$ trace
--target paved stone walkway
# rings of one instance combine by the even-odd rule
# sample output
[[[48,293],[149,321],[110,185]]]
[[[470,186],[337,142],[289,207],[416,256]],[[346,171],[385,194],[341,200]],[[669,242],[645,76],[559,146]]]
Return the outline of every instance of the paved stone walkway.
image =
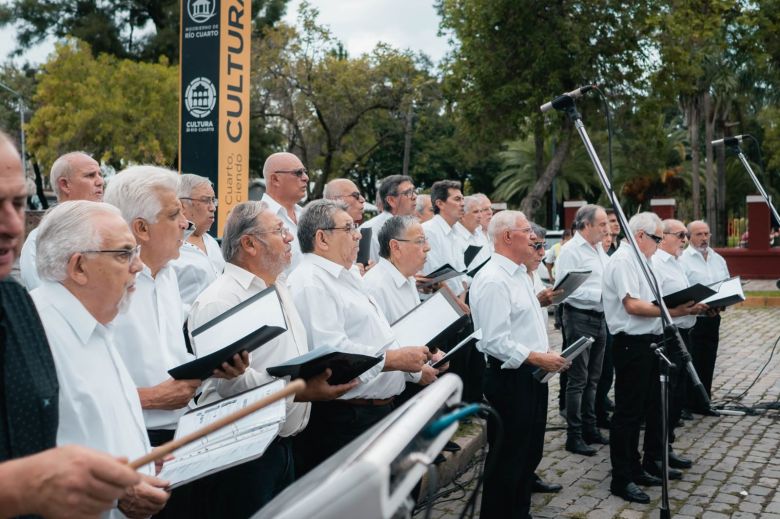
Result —
[[[674,450],[697,461],[693,468],[684,471],[683,480],[670,482],[670,496],[672,516],[680,519],[695,518],[711,519],[732,518],[780,519],[780,410],[769,410],[763,414],[734,417],[696,417],[679,430]],[[588,458],[564,451],[565,435],[564,420],[559,416],[557,407],[558,377],[550,382],[550,400],[545,452],[539,471],[545,481],[561,483],[565,488],[558,494],[534,494],[532,515],[542,518],[617,518],[634,519],[659,517],[660,487],[644,488],[651,498],[649,506],[629,503],[609,494],[610,473],[609,446],[601,446],[596,456]],[[722,403],[726,398],[738,395],[750,384],[769,357],[774,343],[780,334],[780,308],[732,309],[723,314],[720,346],[713,387],[713,404]],[[780,344],[762,376],[740,403],[747,406],[780,401]],[[436,502],[431,513],[433,519],[457,519],[474,484],[474,469],[457,479],[467,490],[450,486],[454,492]],[[551,329],[551,343],[557,348],[560,344],[560,333]],[[421,518],[426,514],[422,511],[414,517]]]

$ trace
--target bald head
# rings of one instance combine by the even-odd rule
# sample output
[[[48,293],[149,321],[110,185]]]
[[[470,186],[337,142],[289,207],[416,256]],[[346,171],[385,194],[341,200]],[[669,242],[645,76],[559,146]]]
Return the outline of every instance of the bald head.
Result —
[[[266,182],[266,190],[269,196],[283,206],[289,208],[305,197],[309,178],[305,169],[299,158],[292,153],[284,152],[271,154],[266,160],[263,169],[263,175]]]
[[[26,201],[26,186],[21,159],[18,152],[8,136],[0,131],[0,279],[7,277],[10,273],[23,238],[24,228],[24,216]]]

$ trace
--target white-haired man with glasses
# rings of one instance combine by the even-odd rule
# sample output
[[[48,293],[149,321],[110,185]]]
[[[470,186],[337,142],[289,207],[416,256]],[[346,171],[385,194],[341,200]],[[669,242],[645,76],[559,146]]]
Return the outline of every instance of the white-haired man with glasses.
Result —
[[[289,330],[261,348],[234,360],[233,365],[223,364],[223,370],[230,378],[211,378],[204,384],[199,403],[229,397],[274,380],[265,370],[306,353],[309,349],[304,325],[291,299],[283,272],[290,262],[292,236],[280,218],[262,202],[251,201],[239,204],[232,209],[224,229],[222,247],[227,262],[224,272],[195,300],[189,318],[190,329],[195,329],[270,286],[275,286],[281,300]],[[240,495],[242,499],[227,499],[219,497],[213,514],[228,517],[247,517],[268,502],[294,480],[292,439],[307,426],[312,400],[332,400],[354,387],[356,382],[339,385],[328,385],[329,372],[309,380],[305,392],[287,400],[287,416],[277,438],[260,458],[210,477],[210,493],[217,496]]]
[[[263,169],[263,176],[266,182],[266,190],[261,200],[282,220],[293,236],[292,247],[292,259],[289,267],[284,271],[288,274],[295,268],[300,260],[301,250],[296,236],[298,223],[303,209],[297,204],[306,197],[309,178],[306,169],[299,158],[290,152],[279,152],[271,155],[266,159]]]
[[[59,203],[41,221],[37,251],[37,266],[42,284],[31,293],[45,328],[55,363],[59,385],[59,423],[56,442],[61,445],[74,444],[94,448],[112,455],[135,459],[148,453],[151,448],[146,432],[138,394],[132,379],[116,349],[110,324],[127,305],[134,289],[136,275],[142,267],[135,238],[116,208],[108,204],[85,201]],[[154,477],[154,465],[142,468],[143,480],[118,502],[118,509],[111,512],[109,517],[146,517],[161,511],[170,495],[164,490],[168,483]]]
[[[145,165],[130,167],[117,174],[108,185],[104,200],[118,208],[141,248],[140,255],[143,266],[136,279],[136,290],[127,310],[114,320],[116,346],[128,369],[138,390],[148,435],[153,447],[172,440],[179,419],[200,384],[200,380],[173,380],[167,371],[193,359],[186,347],[183,331],[184,318],[183,307],[175,272],[171,266],[171,261],[178,258],[183,240],[183,235],[188,223],[182,212],[182,205],[177,196],[178,173],[164,168]],[[162,515],[175,517],[190,514],[194,506],[188,494],[195,483],[176,488]]]
[[[200,293],[222,273],[225,267],[225,261],[222,256],[219,243],[208,233],[215,221],[218,202],[211,181],[207,178],[192,174],[182,174],[179,179],[177,195],[182,202],[182,210],[186,219],[194,225],[192,232],[181,245],[179,258],[172,262],[172,266],[175,271],[183,304],[187,310]]]
[[[605,267],[602,279],[602,299],[607,326],[614,339],[612,346],[615,371],[615,407],[610,436],[610,453],[612,468],[611,492],[628,501],[648,504],[649,496],[637,486],[661,486],[661,479],[646,472],[642,465],[639,450],[640,427],[644,418],[645,425],[644,449],[658,444],[660,433],[660,405],[659,372],[656,357],[650,348],[651,343],[660,343],[664,333],[659,306],[653,304],[654,296],[631,245],[627,240],[622,242]],[[663,224],[655,213],[643,212],[635,215],[629,220],[629,230],[636,240],[641,261],[648,263],[663,238]],[[668,309],[672,317],[687,315],[693,311],[693,301]]]
[[[304,254],[301,263],[288,278],[294,302],[306,327],[308,343],[312,346],[328,345],[343,351],[375,356],[382,354],[382,361],[358,377],[359,385],[334,401],[313,403],[309,425],[296,446],[296,458],[300,455],[303,471],[309,470],[347,444],[392,411],[394,398],[403,391],[407,373],[419,373],[431,356],[426,346],[399,346],[385,316],[376,301],[367,293],[355,262],[360,234],[343,204],[328,200],[318,200],[308,205],[300,221],[298,236]]]

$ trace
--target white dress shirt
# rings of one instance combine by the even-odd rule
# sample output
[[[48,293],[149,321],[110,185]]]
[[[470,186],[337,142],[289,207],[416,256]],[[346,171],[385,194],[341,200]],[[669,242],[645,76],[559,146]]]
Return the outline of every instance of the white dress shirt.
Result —
[[[146,388],[155,386],[171,378],[167,371],[195,358],[187,352],[184,338],[182,304],[175,272],[169,263],[159,271],[153,279],[150,270],[146,265],[136,278],[135,291],[131,296],[129,306],[126,312],[120,313],[114,321],[115,335],[115,342],[137,388]],[[147,429],[175,429],[179,418],[187,410],[186,406],[178,410],[143,410]]]
[[[293,300],[306,327],[308,342],[311,348],[322,346],[331,346],[341,351],[374,356],[399,347],[386,318],[372,296],[368,295],[356,266],[348,270],[338,264],[312,253],[303,254],[300,266],[287,278]],[[406,385],[403,371],[384,371],[384,359],[375,366],[361,375],[359,385],[340,398],[345,399],[361,398],[370,399],[384,399],[400,394]]]
[[[220,398],[227,398],[241,392],[275,380],[266,369],[307,353],[306,330],[293,304],[283,277],[279,277],[275,286],[280,298],[288,326],[287,331],[250,353],[250,366],[242,375],[230,380],[211,378],[203,383],[199,405],[205,404]],[[223,274],[200,295],[192,306],[189,318],[190,330],[194,330],[214,318],[267,288],[264,281],[250,272],[238,266],[227,263]],[[287,400],[287,408],[286,419],[279,434],[284,437],[296,434],[305,428],[308,421],[311,405],[307,403],[295,403],[293,394]]]
[[[38,275],[36,263],[36,242],[39,229],[37,227],[30,232],[25,241],[22,248],[19,261],[20,267],[20,271],[22,282],[29,292],[40,286],[41,281]]]
[[[610,333],[614,335],[621,332],[631,335],[662,334],[662,322],[660,317],[646,317],[629,314],[624,307],[623,300],[627,296],[648,302],[652,302],[655,298],[646,280],[630,244],[625,240],[611,257],[604,270],[602,287],[603,303],[606,321]]]
[[[574,270],[591,270],[591,273],[584,283],[577,288],[564,302],[582,310],[603,312],[602,295],[602,279],[605,265],[609,262],[609,257],[604,251],[599,241],[594,248],[582,235],[578,230],[570,241],[562,246],[555,263],[556,267],[555,279],[563,279],[568,272]]]
[[[655,274],[663,296],[669,295],[691,286],[678,258],[666,252],[659,248],[651,258],[651,265]],[[687,329],[695,325],[696,321],[696,315],[687,315],[672,318],[673,322],[680,328]]]
[[[294,207],[294,211],[296,216],[296,223],[291,220],[286,209],[276,201],[266,192],[262,196],[261,201],[267,204],[270,210],[279,217],[295,239],[291,242],[292,252],[292,257],[290,265],[284,272],[289,275],[301,260],[301,252],[300,245],[297,234],[297,223],[300,219],[303,210],[297,203]]]
[[[477,347],[480,351],[497,359],[502,362],[501,369],[515,369],[523,364],[531,352],[547,353],[549,349],[549,345],[546,327],[546,311],[541,307],[534,291],[533,282],[524,265],[519,265],[499,253],[494,253],[489,261],[476,275],[470,291],[470,306],[474,323],[474,329],[482,329],[483,339],[479,341]]]
[[[453,268],[460,271],[465,270],[462,246],[462,241],[454,227],[449,225],[439,213],[431,219],[422,224],[425,235],[428,240],[430,247],[423,270],[424,273],[429,273],[439,268],[445,264],[449,264]],[[445,281],[456,296],[465,291],[462,283],[465,277],[459,276]]]
[[[380,257],[379,261],[372,269],[367,272],[363,278],[364,285],[369,295],[373,297],[389,322],[393,323],[421,303],[414,276],[406,277],[388,260]]]
[[[725,259],[711,248],[707,248],[707,260],[700,252],[690,245],[683,252],[679,260],[688,279],[691,284],[699,283],[705,285],[707,285],[722,281],[730,277],[728,268]]]
[[[361,229],[368,228],[372,229],[372,232],[370,244],[369,259],[377,264],[380,258],[379,253],[379,249],[378,234],[382,227],[393,215],[387,211],[383,211],[382,213],[362,223],[359,228]]]
[[[185,241],[180,248],[180,257],[170,263],[175,270],[185,313],[188,313],[190,307],[200,293],[214,281],[224,271],[225,265],[220,246],[216,240],[207,233],[203,233],[203,238],[206,250],[205,254],[197,245]]]
[[[113,343],[111,326],[105,326],[97,322],[76,297],[60,283],[43,281],[40,287],[31,293],[44,327],[54,360],[59,384],[59,421],[57,435],[57,445],[76,444],[133,460],[146,454],[151,450],[144,424],[141,407],[136,387]],[[113,510],[102,517],[120,518],[124,516],[117,510]],[[153,463],[143,467],[142,472],[154,475]]]

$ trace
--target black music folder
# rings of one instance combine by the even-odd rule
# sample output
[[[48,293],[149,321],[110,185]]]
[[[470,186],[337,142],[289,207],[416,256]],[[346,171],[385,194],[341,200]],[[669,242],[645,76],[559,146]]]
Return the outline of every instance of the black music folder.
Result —
[[[333,372],[327,382],[331,385],[344,384],[356,378],[374,366],[382,360],[382,355],[372,356],[343,352],[328,346],[320,346],[306,354],[292,359],[279,365],[267,368],[267,372],[272,376],[281,377],[289,376],[293,379],[300,378],[307,380],[320,374],[329,368]]]
[[[716,294],[718,291],[701,284],[697,283],[682,290],[663,296],[664,302],[668,308],[673,308],[687,302],[692,301],[696,303],[700,302]],[[654,299],[653,304],[659,304]]]
[[[215,369],[219,368],[223,362],[229,362],[235,354],[244,351],[250,352],[272,340],[287,330],[287,324],[277,290],[272,286],[242,302],[192,331],[192,340],[194,353],[198,358],[167,371],[175,379],[205,379],[210,377]]]
[[[457,342],[459,333],[464,329],[470,318],[455,301],[449,291],[439,290],[425,301],[402,316],[391,325],[395,338],[401,346],[427,345],[432,351],[439,348],[447,350],[449,345]]]
[[[367,266],[370,259],[370,249],[372,238],[372,228],[368,227],[360,228],[361,236],[359,243],[359,248],[357,257],[356,262],[361,264]]]

